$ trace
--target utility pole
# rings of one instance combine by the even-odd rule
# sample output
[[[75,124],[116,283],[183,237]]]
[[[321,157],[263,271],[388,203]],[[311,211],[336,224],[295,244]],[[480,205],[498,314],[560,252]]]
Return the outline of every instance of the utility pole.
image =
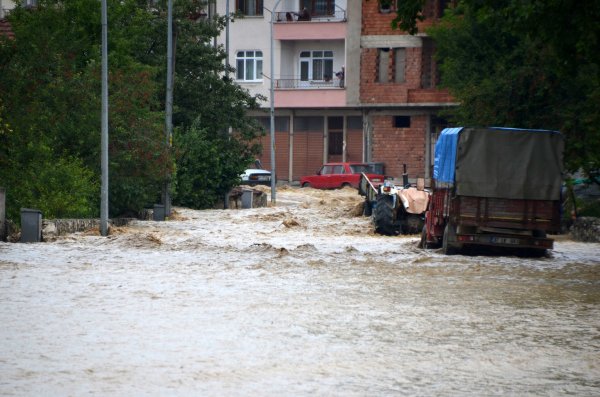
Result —
[[[271,177],[271,202],[274,206],[276,203],[276,171],[275,158],[276,160],[275,151],[275,121],[274,98],[274,31],[273,27],[276,14],[276,10],[281,0],[277,0],[271,12],[270,31],[270,85],[270,129]]]
[[[107,43],[107,0],[102,0],[101,7],[102,43],[102,70],[101,74],[102,82],[102,96],[101,135],[101,214],[100,231],[102,236],[108,236],[108,144],[108,66]]]
[[[168,15],[167,60],[167,76],[166,99],[165,105],[166,109],[165,132],[166,130],[166,144],[167,150],[170,150],[172,146],[172,119],[173,97],[173,31],[172,22],[173,18],[172,11],[172,0],[168,0]],[[164,198],[163,202],[166,216],[170,216],[171,212],[170,183],[171,175],[166,175],[166,179],[164,187]]]

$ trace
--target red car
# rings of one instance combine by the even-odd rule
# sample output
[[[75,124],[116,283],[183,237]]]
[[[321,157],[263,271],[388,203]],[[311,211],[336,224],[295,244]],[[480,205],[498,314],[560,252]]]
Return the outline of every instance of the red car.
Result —
[[[320,189],[341,188],[347,186],[358,188],[361,173],[364,172],[373,183],[381,183],[385,180],[385,175],[376,174],[372,173],[372,169],[370,165],[365,163],[355,163],[343,162],[341,163],[328,163],[323,165],[316,175],[305,176],[300,178],[300,183],[302,187],[311,187]]]

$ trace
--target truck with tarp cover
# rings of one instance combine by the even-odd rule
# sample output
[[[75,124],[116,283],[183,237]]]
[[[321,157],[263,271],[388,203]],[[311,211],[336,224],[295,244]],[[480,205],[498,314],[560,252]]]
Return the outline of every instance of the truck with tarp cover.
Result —
[[[563,172],[562,160],[564,147],[563,137],[558,131],[504,128],[474,128],[459,127],[443,129],[436,144],[431,197],[426,214],[420,244],[421,248],[436,248],[441,246],[444,254],[456,254],[469,247],[489,247],[514,248],[531,255],[540,256],[553,247],[553,240],[546,235],[560,232],[561,208],[561,192]]]

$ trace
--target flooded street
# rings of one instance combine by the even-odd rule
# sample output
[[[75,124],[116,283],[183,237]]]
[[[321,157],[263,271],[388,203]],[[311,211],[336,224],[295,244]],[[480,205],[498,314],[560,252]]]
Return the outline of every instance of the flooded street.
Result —
[[[554,250],[547,258],[445,256],[437,251],[417,249],[418,237],[390,237],[375,235],[368,218],[353,215],[362,200],[355,190],[322,191],[284,187],[278,191],[276,208],[195,211],[177,208],[175,219],[165,222],[137,222],[117,229],[107,238],[90,233],[75,234],[40,244],[0,244],[0,396],[152,395],[157,396],[371,396],[404,395],[429,396],[563,395],[594,396],[600,395],[600,244],[574,242],[563,236],[557,237]]]

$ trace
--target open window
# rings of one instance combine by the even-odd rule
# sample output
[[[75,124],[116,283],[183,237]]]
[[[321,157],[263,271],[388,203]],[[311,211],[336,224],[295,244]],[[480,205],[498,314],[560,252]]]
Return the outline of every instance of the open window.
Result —
[[[300,54],[300,79],[303,82],[318,81],[331,81],[333,77],[333,60],[334,56],[333,51],[321,50],[316,51],[302,51]]]

